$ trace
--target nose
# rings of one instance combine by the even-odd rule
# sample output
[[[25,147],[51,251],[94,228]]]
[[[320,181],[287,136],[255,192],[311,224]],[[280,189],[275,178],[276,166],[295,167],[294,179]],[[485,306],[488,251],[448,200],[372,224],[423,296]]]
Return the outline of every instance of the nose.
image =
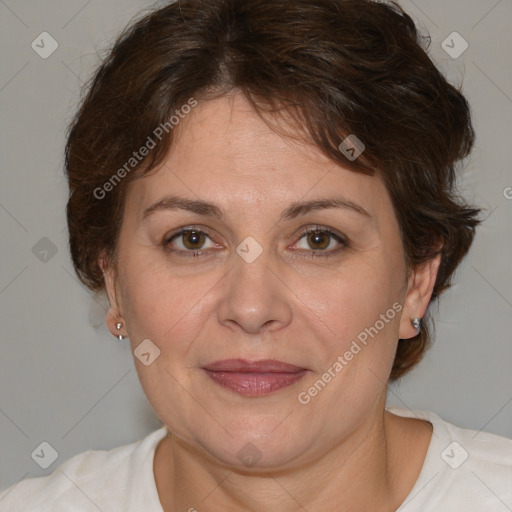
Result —
[[[221,297],[218,304],[217,313],[219,323],[228,327],[233,330],[238,330],[253,334],[276,330],[286,326],[290,323],[292,316],[292,309],[291,302],[293,294],[286,284],[283,277],[279,276],[276,269],[278,262],[272,261],[268,251],[264,250],[252,263],[247,261],[236,252],[233,257],[233,266],[222,281]]]

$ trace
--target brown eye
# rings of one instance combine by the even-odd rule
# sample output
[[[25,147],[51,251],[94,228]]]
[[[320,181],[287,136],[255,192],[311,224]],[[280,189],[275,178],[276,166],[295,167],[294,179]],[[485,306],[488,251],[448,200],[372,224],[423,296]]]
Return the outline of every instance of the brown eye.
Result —
[[[316,257],[329,257],[341,251],[350,245],[344,237],[333,232],[327,228],[319,228],[309,229],[302,233],[296,245],[306,255],[310,255]]]
[[[193,250],[201,249],[204,243],[205,239],[205,234],[199,231],[187,231],[182,234],[183,245],[188,249]]]
[[[314,232],[310,232],[307,236],[307,240],[311,247],[315,249],[321,249],[321,250],[325,249],[329,246],[332,235],[325,232],[319,231]]]
[[[189,256],[200,256],[203,252],[205,253],[210,252],[207,250],[214,248],[215,244],[207,233],[201,230],[192,228],[183,229],[163,241],[163,246],[169,251],[178,255]],[[205,245],[209,242],[210,240],[210,245]]]

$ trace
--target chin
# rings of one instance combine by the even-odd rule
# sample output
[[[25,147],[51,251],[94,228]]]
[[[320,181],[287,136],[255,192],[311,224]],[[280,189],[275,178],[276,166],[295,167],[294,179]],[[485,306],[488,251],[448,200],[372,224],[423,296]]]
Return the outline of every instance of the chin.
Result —
[[[225,426],[229,433],[220,428],[207,430],[212,434],[204,438],[205,430],[201,431],[195,440],[187,440],[197,446],[202,452],[206,451],[215,462],[224,464],[231,469],[236,468],[237,471],[255,473],[281,470],[296,467],[296,458],[306,452],[313,443],[313,438],[309,443],[303,433],[305,429],[294,425],[292,430],[277,426],[279,422],[273,421],[266,424],[260,421],[257,426],[250,427],[246,417],[243,422],[233,423]]]

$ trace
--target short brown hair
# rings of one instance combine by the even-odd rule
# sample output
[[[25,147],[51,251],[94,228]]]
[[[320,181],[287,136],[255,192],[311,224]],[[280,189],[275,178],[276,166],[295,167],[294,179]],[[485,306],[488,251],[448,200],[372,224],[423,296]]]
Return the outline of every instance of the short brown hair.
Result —
[[[69,129],[65,153],[65,165],[70,191],[67,213],[71,257],[80,280],[92,290],[104,290],[103,274],[97,262],[102,251],[114,262],[127,183],[161,164],[173,140],[173,130],[166,130],[154,149],[139,163],[101,198],[99,191],[148,139],[157,126],[167,125],[174,112],[193,98],[209,98],[240,90],[258,112],[283,110],[293,113],[298,125],[329,158],[356,172],[381,175],[391,197],[400,226],[408,270],[440,253],[441,261],[432,301],[449,286],[452,274],[471,246],[479,210],[468,205],[456,193],[456,164],[471,152],[475,137],[468,104],[462,93],[446,80],[427,55],[430,37],[420,35],[412,19],[394,2],[358,0],[180,0],[146,13],[123,30],[86,87],[86,93]],[[399,342],[390,380],[400,377],[418,363],[431,339],[427,323],[416,337]],[[350,134],[354,134],[366,145],[363,154],[353,162],[340,151],[339,144]]]

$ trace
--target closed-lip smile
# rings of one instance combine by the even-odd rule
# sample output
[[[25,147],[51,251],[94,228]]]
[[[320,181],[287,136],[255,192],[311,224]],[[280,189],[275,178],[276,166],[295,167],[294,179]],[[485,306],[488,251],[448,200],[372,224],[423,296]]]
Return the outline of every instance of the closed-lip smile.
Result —
[[[305,368],[280,361],[270,359],[251,361],[240,359],[226,359],[210,363],[201,368],[217,384],[244,396],[263,396],[289,386],[301,379],[309,370]]]

